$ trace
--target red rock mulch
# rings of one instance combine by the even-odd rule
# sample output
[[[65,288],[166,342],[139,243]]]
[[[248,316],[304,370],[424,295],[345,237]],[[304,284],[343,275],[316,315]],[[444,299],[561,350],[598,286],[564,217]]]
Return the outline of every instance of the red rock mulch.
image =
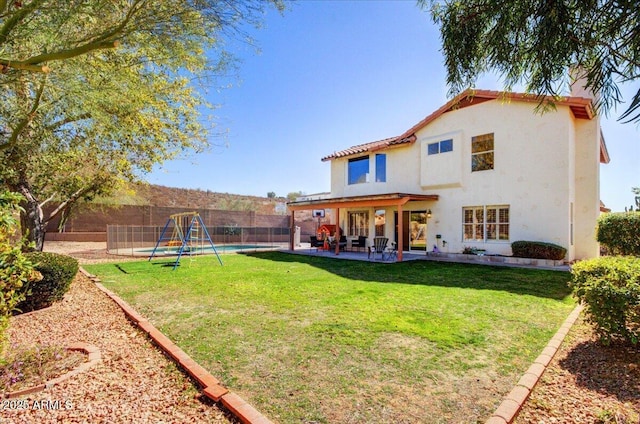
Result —
[[[2,403],[1,423],[130,423],[134,422],[195,423],[227,423],[235,421],[200,394],[196,385],[190,380],[137,329],[129,322],[120,308],[82,275],[78,274],[65,298],[51,307],[28,316],[17,316],[10,318],[9,339],[14,346],[35,344],[64,346],[76,342],[84,342],[97,346],[101,353],[101,360],[95,366],[44,391],[19,398],[22,402]]]
[[[578,423],[640,423],[640,346],[632,347],[613,346],[607,347],[599,344],[589,324],[581,317],[573,327],[547,370],[520,412],[515,422],[519,424]]]

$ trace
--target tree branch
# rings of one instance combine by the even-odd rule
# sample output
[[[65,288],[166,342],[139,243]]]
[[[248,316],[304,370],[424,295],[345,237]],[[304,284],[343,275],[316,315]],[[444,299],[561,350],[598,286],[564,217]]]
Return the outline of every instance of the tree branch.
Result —
[[[41,208],[45,206],[46,204],[54,199],[57,193],[54,192],[50,197],[46,199],[38,205],[41,207]]]
[[[45,130],[51,131],[55,130],[60,127],[70,123],[75,122],[82,120],[91,118],[91,113],[85,113],[74,117],[69,117],[65,118],[53,123],[45,128],[47,129]]]
[[[95,50],[113,48],[117,48],[119,41],[99,41],[82,45],[71,49],[63,50],[57,52],[41,54],[37,56],[21,61],[15,61],[0,58],[0,72],[10,68],[35,72],[41,72],[46,73],[50,72],[50,68],[45,65],[39,65],[44,62],[63,60],[79,56]]]
[[[68,208],[74,203],[82,196],[87,193],[96,188],[96,182],[94,181],[93,183],[85,187],[79,189],[75,192],[66,200],[60,203],[49,215],[45,220],[43,217],[43,221],[44,227],[54,218],[62,212]]]
[[[47,65],[34,65],[26,64],[23,62],[17,62],[5,59],[0,58],[0,73],[5,72],[11,68],[20,70],[24,70],[34,72],[49,73],[50,69]]]
[[[37,91],[33,104],[30,110],[25,117],[21,120],[13,131],[8,142],[0,146],[0,152],[13,146],[17,143],[18,138],[32,119],[34,115],[37,111],[43,94],[46,80],[46,74],[42,79]]]
[[[90,43],[70,49],[58,51],[59,52],[48,53],[42,54],[23,61],[15,62],[12,63],[27,64],[39,64],[43,62],[68,59],[96,50],[101,49],[114,48],[118,46],[118,41],[99,41]]]
[[[0,45],[5,43],[8,35],[17,25],[31,13],[39,7],[43,0],[34,0],[26,6],[19,8],[10,18],[6,20],[4,24],[0,30]],[[4,7],[0,11],[6,7],[6,0],[2,0]]]
[[[0,58],[0,73],[10,68],[35,72],[49,72],[50,68],[46,66],[35,66],[45,62],[63,60],[79,56],[99,49],[116,48],[120,42],[112,39],[122,33],[127,24],[131,21],[132,17],[142,9],[143,2],[135,1],[120,24],[114,28],[105,32],[91,41],[73,48],[49,53],[44,53],[25,60],[13,60]],[[6,40],[8,35],[15,26],[38,7],[42,0],[34,0],[29,5],[20,9],[10,17],[0,29],[0,47]],[[6,4],[6,0],[1,1]]]

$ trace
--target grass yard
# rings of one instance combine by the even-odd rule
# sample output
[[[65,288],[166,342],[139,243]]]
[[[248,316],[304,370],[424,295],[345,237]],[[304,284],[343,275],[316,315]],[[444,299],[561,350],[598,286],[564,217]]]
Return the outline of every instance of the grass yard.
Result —
[[[419,261],[383,264],[272,252],[247,255],[225,255],[223,268],[214,256],[199,257],[191,263],[187,257],[176,271],[159,263],[131,262],[85,266],[89,271],[99,276],[106,287],[116,292],[216,377],[276,423],[472,423],[485,421],[554,334],[574,306],[567,284],[570,276],[564,272]]]

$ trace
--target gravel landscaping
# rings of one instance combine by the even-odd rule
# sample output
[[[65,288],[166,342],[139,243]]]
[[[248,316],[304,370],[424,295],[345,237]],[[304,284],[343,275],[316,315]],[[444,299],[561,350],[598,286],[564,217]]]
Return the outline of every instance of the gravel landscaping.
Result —
[[[515,423],[520,424],[580,423],[623,424],[640,423],[640,346],[635,348],[619,346],[602,346],[597,340],[589,324],[579,317],[561,347],[516,419]]]
[[[40,344],[66,346],[76,342],[89,343],[99,348],[102,360],[92,368],[44,391],[21,397],[19,402],[3,401],[1,414],[1,423],[142,423],[146,422],[161,423],[229,423],[235,421],[209,400],[201,396],[197,386],[151,343],[146,336],[129,322],[118,306],[82,275],[78,274],[65,298],[51,307],[25,316],[16,316],[11,319],[9,330],[9,342],[12,349]],[[103,252],[99,259],[93,247],[83,246],[84,255],[75,255],[71,245],[55,251],[70,253],[84,263],[96,260],[110,260]],[[56,247],[48,244],[48,251]]]
[[[36,313],[12,318],[9,330],[10,342],[13,348],[38,344],[63,346],[78,342],[90,343],[100,349],[102,359],[96,366],[49,389],[20,398],[21,403],[3,403],[2,423],[106,422],[113,423],[147,422],[162,423],[206,422],[225,423],[236,422],[211,402],[201,396],[197,387],[137,329],[125,317],[121,310],[88,280],[79,273],[62,302]],[[597,343],[589,325],[579,318],[517,418],[515,423],[640,423],[640,348],[602,347]],[[107,255],[104,243],[79,243],[60,242],[45,244],[45,250],[69,254],[84,264],[116,260],[120,262],[130,259]]]

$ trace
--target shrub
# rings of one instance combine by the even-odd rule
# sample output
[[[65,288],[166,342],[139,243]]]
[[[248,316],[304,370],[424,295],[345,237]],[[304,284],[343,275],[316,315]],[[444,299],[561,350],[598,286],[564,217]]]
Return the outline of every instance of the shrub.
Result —
[[[9,318],[18,307],[21,301],[23,301],[27,292],[29,282],[37,281],[41,276],[34,268],[32,264],[21,251],[21,246],[12,246],[5,241],[0,240],[0,361],[4,350],[6,340],[5,333],[9,323]]]
[[[475,255],[477,252],[477,250],[475,248],[467,246],[464,246],[462,253],[465,254],[471,255]]]
[[[582,261],[572,266],[572,280],[570,284],[574,290],[574,296],[586,305],[585,311],[588,319],[595,327],[596,333],[605,345],[617,340],[637,344],[640,337],[640,260],[632,257],[606,257]]]
[[[597,231],[596,237],[597,241],[605,245],[609,254],[614,255],[621,255],[640,256],[640,212],[628,212],[626,213],[609,213],[601,215],[598,220]]]
[[[530,241],[516,241],[511,244],[513,257],[533,258],[538,259],[561,260],[565,257],[567,251],[564,247],[550,243]]]
[[[77,260],[71,257],[64,255],[46,252],[33,252],[25,254],[29,260],[35,264],[35,268],[41,273],[43,277],[41,281],[31,284],[29,288],[30,292],[22,302],[17,307],[20,311],[25,312],[41,309],[49,306],[55,302],[61,300],[69,288],[71,282],[77,273],[79,265]]]
[[[5,334],[11,315],[20,301],[24,299],[27,284],[41,277],[32,264],[23,254],[21,250],[22,246],[22,241],[15,242],[16,224],[15,214],[19,211],[18,203],[22,197],[14,193],[0,191],[0,363],[2,359],[6,340]]]

